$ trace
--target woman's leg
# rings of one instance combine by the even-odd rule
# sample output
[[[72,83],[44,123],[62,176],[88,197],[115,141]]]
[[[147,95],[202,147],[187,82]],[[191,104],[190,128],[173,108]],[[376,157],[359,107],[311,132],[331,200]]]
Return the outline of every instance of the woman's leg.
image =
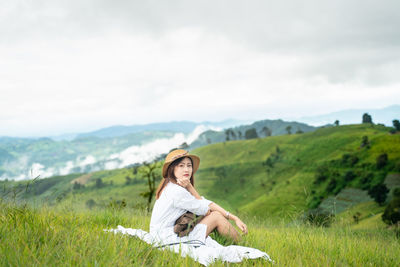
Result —
[[[208,236],[215,228],[222,235],[226,237],[233,238],[234,242],[238,242],[240,238],[239,234],[236,230],[231,224],[222,214],[217,211],[213,211],[208,215],[206,216],[198,223],[207,225],[207,229],[206,236]]]

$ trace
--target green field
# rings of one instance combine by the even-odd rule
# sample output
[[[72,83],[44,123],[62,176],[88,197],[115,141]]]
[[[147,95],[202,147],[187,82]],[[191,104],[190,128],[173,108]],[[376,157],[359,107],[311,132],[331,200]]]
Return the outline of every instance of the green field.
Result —
[[[15,205],[2,202],[0,209],[0,234],[1,238],[0,247],[0,266],[187,266],[201,266],[189,257],[183,258],[172,252],[158,250],[136,238],[109,233],[102,231],[121,225],[126,227],[139,228],[148,231],[149,216],[132,209],[118,210],[114,209],[96,210],[80,212],[65,207],[57,210],[53,208],[44,207],[37,209]],[[349,225],[343,225],[339,227],[321,228],[294,223],[270,223],[267,219],[260,222],[255,218],[246,218],[249,228],[249,234],[243,237],[239,245],[254,247],[267,252],[275,261],[277,266],[396,266],[400,260],[400,243],[392,231],[384,228],[374,229],[354,229]],[[273,266],[262,259],[244,261],[237,265],[244,266]],[[224,262],[218,261],[211,266],[227,266]]]

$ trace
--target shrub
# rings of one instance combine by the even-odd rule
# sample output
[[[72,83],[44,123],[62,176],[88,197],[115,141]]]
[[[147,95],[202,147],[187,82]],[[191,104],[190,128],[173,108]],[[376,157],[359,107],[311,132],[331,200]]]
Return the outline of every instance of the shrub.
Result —
[[[258,138],[258,136],[257,132],[255,128],[251,128],[245,131],[245,138],[247,139],[251,139]]]
[[[349,161],[349,163],[351,167],[355,165],[357,162],[358,164],[359,158],[357,156],[353,155],[352,155]]]
[[[362,140],[360,147],[362,148],[365,147],[369,148],[370,147],[369,144],[368,136],[364,136],[363,135]]]
[[[96,181],[95,187],[97,188],[101,188],[104,187],[105,184],[103,182],[101,178],[97,178]]]
[[[92,199],[90,199],[85,202],[87,203],[85,203],[88,208],[91,209],[96,205],[96,202]]]
[[[393,126],[396,131],[400,131],[400,121],[398,120],[394,120],[392,121],[393,125]]]
[[[400,221],[400,197],[395,197],[388,205],[385,210],[382,216],[382,220],[387,224],[389,225],[398,224]]]
[[[328,172],[328,168],[325,166],[321,166],[316,169],[316,173],[315,177],[314,184],[319,184],[325,181],[329,176]]]
[[[307,212],[304,218],[306,220],[304,221],[310,224],[310,225],[317,226],[329,227],[331,224],[334,218],[335,217],[333,213],[330,213],[322,210],[322,209],[317,208]]]
[[[361,213],[359,212],[355,212],[357,213],[353,214],[353,219],[356,224],[358,224],[359,220],[361,216]]]
[[[337,180],[336,179],[332,178],[327,186],[326,191],[329,193],[333,192],[336,187],[337,183]]]
[[[120,210],[126,207],[127,205],[126,200],[124,199],[122,200],[113,200],[109,202],[108,207],[109,208],[117,210]]]
[[[359,160],[359,158],[357,156],[349,154],[343,154],[342,157],[341,161],[342,163],[343,164],[347,166],[353,167]]]
[[[376,161],[376,165],[377,169],[382,169],[388,162],[388,155],[386,153],[382,153],[384,154],[380,154],[377,158]]]
[[[356,176],[353,171],[349,170],[351,171],[347,171],[344,176],[345,181],[348,182],[352,181]]]
[[[370,189],[371,184],[371,180],[372,181],[374,176],[373,173],[369,172],[365,174],[364,174],[360,180],[361,184],[361,189],[366,190]]]
[[[385,201],[387,197],[387,192],[388,194],[389,190],[383,183],[376,185],[369,190],[368,193],[379,205],[382,205]]]
[[[393,191],[393,197],[400,197],[400,188],[398,187],[399,188],[395,188]]]
[[[73,184],[73,190],[77,190],[82,189],[85,187],[84,185],[79,183],[80,182],[75,181]]]

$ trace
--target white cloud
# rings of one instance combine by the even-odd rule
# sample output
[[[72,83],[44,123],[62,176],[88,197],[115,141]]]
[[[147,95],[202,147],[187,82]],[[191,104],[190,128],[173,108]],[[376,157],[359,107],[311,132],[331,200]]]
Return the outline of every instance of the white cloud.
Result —
[[[47,168],[45,168],[45,166],[39,163],[33,163],[30,169],[30,174],[27,176],[30,177],[32,179],[37,177],[42,178],[50,177],[55,175],[56,173],[54,168],[53,167]]]
[[[61,175],[65,175],[69,174],[72,169],[74,168],[74,164],[73,161],[68,161],[67,163],[66,161],[65,167],[59,169],[59,174]]]
[[[175,120],[213,121],[234,118],[256,120],[309,115],[309,112],[328,112],[349,108],[353,105],[374,108],[398,103],[400,93],[391,89],[400,86],[397,70],[400,66],[397,56],[400,45],[397,10],[398,2],[390,1],[385,5],[371,1],[364,2],[362,11],[354,2],[338,1],[330,3],[315,1],[303,5],[293,1],[284,2],[256,1],[244,4],[240,1],[189,3],[181,1],[158,2],[64,1],[13,1],[0,4],[0,135],[25,136],[39,136],[88,131],[116,124],[126,125]],[[358,93],[364,89],[368,94]],[[377,96],[373,102],[372,95]]]
[[[217,130],[218,128],[205,125],[199,125],[194,129],[192,133],[185,135],[182,133],[176,133],[173,137],[169,138],[163,138],[155,140],[140,146],[132,146],[124,150],[119,153],[112,154],[108,159],[110,162],[105,163],[111,167],[106,167],[107,169],[114,168],[120,168],[136,163],[141,163],[145,161],[150,161],[161,154],[167,153],[170,150],[177,147],[185,142],[189,144],[195,140],[199,135],[205,131],[210,129]],[[119,166],[115,160],[120,160]]]

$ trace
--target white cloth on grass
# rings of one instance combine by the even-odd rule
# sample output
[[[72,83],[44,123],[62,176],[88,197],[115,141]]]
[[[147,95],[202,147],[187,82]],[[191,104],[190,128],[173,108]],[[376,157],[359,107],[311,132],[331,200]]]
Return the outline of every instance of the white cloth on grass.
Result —
[[[233,245],[229,246],[223,246],[211,238],[206,236],[207,225],[198,223],[188,236],[183,237],[179,237],[175,234],[173,229],[176,220],[188,210],[197,215],[205,215],[209,208],[210,201],[202,197],[201,200],[196,199],[192,194],[182,187],[172,183],[168,183],[161,195],[154,205],[150,225],[150,233],[140,229],[125,228],[119,225],[116,229],[106,230],[112,232],[126,234],[137,237],[149,244],[160,249],[169,249],[177,253],[180,252],[182,257],[189,256],[206,266],[218,259],[229,262],[239,262],[246,258],[253,259],[262,257],[267,260],[271,261],[270,257],[266,253],[254,248]]]

